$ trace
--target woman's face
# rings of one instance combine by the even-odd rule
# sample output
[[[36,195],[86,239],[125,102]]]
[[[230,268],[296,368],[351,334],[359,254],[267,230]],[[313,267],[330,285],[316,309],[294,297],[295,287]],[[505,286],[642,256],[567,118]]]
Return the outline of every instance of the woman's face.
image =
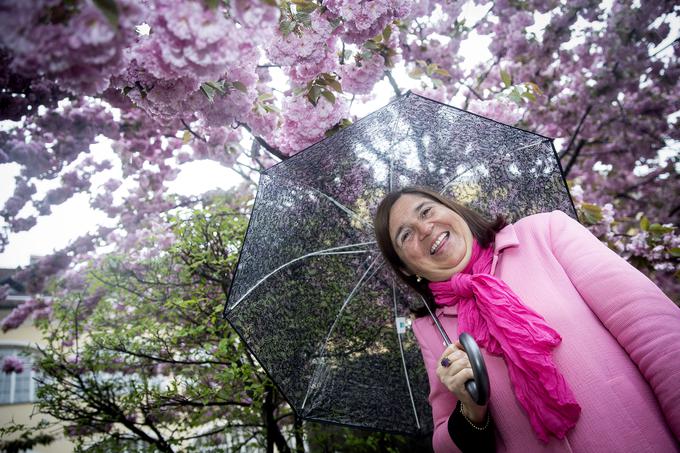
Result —
[[[390,211],[389,232],[392,243],[398,255],[406,266],[402,271],[408,275],[416,274],[430,281],[444,281],[465,268],[471,256],[473,237],[470,229],[464,219],[451,209],[431,199],[419,194],[404,194],[395,202]]]

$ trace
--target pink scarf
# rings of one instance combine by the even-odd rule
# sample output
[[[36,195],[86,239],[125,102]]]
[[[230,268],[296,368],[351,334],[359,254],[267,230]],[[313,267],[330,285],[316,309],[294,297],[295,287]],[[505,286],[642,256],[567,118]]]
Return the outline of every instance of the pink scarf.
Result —
[[[526,307],[506,283],[490,274],[494,248],[482,249],[475,239],[470,261],[464,270],[455,274],[448,281],[428,283],[437,305],[458,305],[458,333],[467,332],[473,336],[479,345],[492,354],[504,357],[516,398],[524,409],[538,438],[547,443],[550,433],[560,439],[577,423],[581,409],[563,376],[557,369],[550,353],[561,341],[560,335],[538,314]]]

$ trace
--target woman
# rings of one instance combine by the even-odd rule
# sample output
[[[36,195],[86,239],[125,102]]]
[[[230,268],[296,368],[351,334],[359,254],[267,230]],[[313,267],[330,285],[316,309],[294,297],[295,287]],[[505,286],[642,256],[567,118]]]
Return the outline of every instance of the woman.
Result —
[[[375,220],[375,231],[380,249],[397,274],[429,302],[451,339],[464,331],[471,333],[482,349],[491,382],[491,396],[488,405],[479,407],[465,390],[464,383],[473,377],[469,362],[459,343],[444,349],[441,336],[428,316],[417,317],[413,325],[428,370],[434,425],[433,445],[436,452],[462,451],[572,452],[679,452],[680,424],[680,310],[646,277],[605,246],[576,221],[559,211],[529,216],[507,226],[501,217],[492,221],[427,189],[408,188],[389,194],[379,205]]]

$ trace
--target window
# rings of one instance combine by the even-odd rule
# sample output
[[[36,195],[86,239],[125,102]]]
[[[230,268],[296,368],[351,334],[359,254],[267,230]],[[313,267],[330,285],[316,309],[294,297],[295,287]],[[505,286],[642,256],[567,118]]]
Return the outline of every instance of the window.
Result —
[[[26,403],[35,401],[35,391],[36,383],[35,378],[37,374],[33,369],[33,357],[27,354],[28,349],[17,347],[0,347],[0,365],[6,356],[15,356],[20,357],[24,365],[22,373],[14,373],[6,374],[0,370],[0,404]]]

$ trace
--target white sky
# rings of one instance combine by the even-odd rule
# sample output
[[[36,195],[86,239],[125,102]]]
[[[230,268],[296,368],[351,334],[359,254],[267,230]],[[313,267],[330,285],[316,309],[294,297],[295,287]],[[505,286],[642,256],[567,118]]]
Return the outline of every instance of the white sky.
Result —
[[[29,231],[10,235],[9,244],[0,256],[0,268],[11,268],[28,265],[31,255],[45,255],[62,248],[78,237],[90,231],[94,231],[99,224],[111,223],[102,212],[91,209],[88,202],[89,194],[77,195],[60,205],[52,207],[52,214],[38,218],[37,225]],[[181,171],[176,180],[168,184],[171,192],[187,195],[198,194],[215,189],[226,189],[241,182],[240,176],[228,169],[209,161],[195,161],[183,165]],[[373,99],[364,103],[354,102],[350,113],[360,119],[387,104],[394,93],[388,81],[384,79],[375,86]],[[460,53],[465,58],[464,68],[471,68],[478,63],[488,60],[492,56],[487,48],[490,40],[487,36],[475,36],[461,44]],[[0,169],[0,207],[10,197],[14,189],[14,176],[18,174],[18,166],[14,164],[1,164]],[[419,82],[409,77],[401,64],[393,70],[393,74],[400,88],[404,91],[418,86]],[[467,3],[463,10],[468,23],[474,23],[487,10],[487,6],[473,7]],[[115,157],[107,144],[99,144],[90,148],[100,157],[112,156],[115,163]],[[531,28],[538,32],[547,22],[549,15],[536,15],[537,24]],[[273,85],[282,90],[287,89],[285,79],[274,74]],[[93,178],[93,191],[97,192],[97,187],[105,182],[111,174]],[[38,187],[40,194],[52,187],[56,184],[45,184]],[[670,35],[672,40],[678,33],[678,23],[676,22]],[[461,99],[454,98],[452,103],[460,107]],[[120,173],[120,169],[113,169],[113,177],[116,172]]]

